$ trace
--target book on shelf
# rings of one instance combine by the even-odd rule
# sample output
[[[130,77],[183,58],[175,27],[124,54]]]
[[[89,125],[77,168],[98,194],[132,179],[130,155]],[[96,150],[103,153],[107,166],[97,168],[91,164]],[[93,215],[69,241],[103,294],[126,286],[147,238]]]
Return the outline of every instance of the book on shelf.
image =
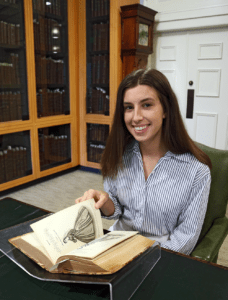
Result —
[[[114,273],[119,270],[153,245],[155,242],[138,234],[136,231],[113,231],[104,235],[103,231],[100,211],[94,207],[94,198],[86,201],[76,204],[42,219],[30,225],[33,231],[29,233],[11,239],[8,241],[37,263],[41,267],[52,273],[89,274],[97,275]]]
[[[91,0],[91,13],[92,17],[99,17],[108,15],[108,8],[109,0]]]
[[[109,49],[109,45],[108,40],[109,42],[109,24],[107,23],[97,23],[93,24],[93,51],[106,51]]]

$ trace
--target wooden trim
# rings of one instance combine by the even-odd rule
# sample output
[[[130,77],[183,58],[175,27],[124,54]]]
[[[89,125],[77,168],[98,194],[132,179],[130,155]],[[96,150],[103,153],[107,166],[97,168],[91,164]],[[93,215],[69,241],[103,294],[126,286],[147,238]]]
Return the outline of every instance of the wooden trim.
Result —
[[[8,189],[11,188],[18,186],[31,181],[35,180],[36,178],[34,174],[26,176],[24,176],[24,177],[9,181],[5,183],[0,184],[0,191],[3,191]]]
[[[67,169],[72,168],[73,166],[72,162],[65,164],[55,167],[42,171],[40,171],[39,176],[39,178],[43,178],[42,177],[50,175],[55,173],[60,172]]]
[[[119,5],[120,7],[125,5],[140,4],[140,0],[119,0]]]
[[[27,73],[28,98],[28,104],[30,120],[34,123],[37,116],[36,95],[36,88],[35,67],[34,47],[33,24],[33,12],[32,1],[28,0],[24,0],[24,7],[25,33],[26,51]]]
[[[78,1],[73,2],[68,0],[68,33],[69,55],[69,84],[70,92],[69,90],[70,106],[70,116],[72,117],[71,126],[71,149],[72,165],[75,166],[79,164],[79,122],[78,118],[79,112],[79,107],[78,103],[79,97],[79,78],[78,74],[79,62],[79,51],[78,47],[79,43],[78,30],[78,5],[79,7]]]
[[[36,178],[34,179],[39,178],[40,165],[40,161],[39,146],[38,132],[37,128],[33,128],[30,132],[31,150],[31,155],[32,167],[33,173],[35,177]]]
[[[119,1],[110,1],[110,84],[110,119],[112,120],[114,115],[116,103],[116,98],[118,87],[122,79],[122,72],[121,49],[121,23],[120,6],[118,2]]]
[[[79,0],[79,56],[79,92],[79,110],[80,126],[79,131],[80,129],[80,165],[87,166],[87,160],[86,137],[86,125],[85,121],[86,109],[86,0]]]

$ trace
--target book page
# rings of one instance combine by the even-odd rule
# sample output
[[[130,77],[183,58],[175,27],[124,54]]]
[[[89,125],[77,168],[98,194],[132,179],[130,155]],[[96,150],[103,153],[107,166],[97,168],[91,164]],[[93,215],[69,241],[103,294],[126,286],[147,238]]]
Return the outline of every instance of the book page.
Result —
[[[29,244],[36,248],[40,251],[51,260],[52,260],[47,252],[38,239],[35,233],[33,232],[29,233],[28,233],[21,236],[20,238],[25,241]]]
[[[41,243],[44,247],[53,261],[56,262],[59,256],[63,255],[86,244],[87,243],[99,237],[103,236],[103,230],[100,211],[94,207],[95,202],[94,199],[91,199],[86,201],[76,204],[43,219],[37,222],[30,225],[33,230]]]
[[[112,231],[97,239],[74,250],[67,254],[69,255],[73,255],[79,257],[88,258],[92,259],[93,258],[117,244],[137,234],[139,232],[135,231]]]

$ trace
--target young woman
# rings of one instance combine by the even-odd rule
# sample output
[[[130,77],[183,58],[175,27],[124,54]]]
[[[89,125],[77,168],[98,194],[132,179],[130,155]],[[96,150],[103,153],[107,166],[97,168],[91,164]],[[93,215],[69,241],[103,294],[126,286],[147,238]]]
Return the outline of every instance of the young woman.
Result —
[[[211,178],[210,172],[211,164],[209,157],[195,145],[187,133],[180,114],[177,99],[166,77],[160,72],[154,69],[149,70],[138,70],[128,75],[121,83],[118,90],[115,114],[111,131],[101,161],[101,169],[104,181],[104,191],[90,190],[85,192],[84,196],[76,199],[76,203],[92,198],[96,201],[95,207],[101,210],[103,217],[117,220],[109,230],[135,230],[147,237],[159,241],[162,247],[190,255],[195,246],[201,231],[207,207]]]

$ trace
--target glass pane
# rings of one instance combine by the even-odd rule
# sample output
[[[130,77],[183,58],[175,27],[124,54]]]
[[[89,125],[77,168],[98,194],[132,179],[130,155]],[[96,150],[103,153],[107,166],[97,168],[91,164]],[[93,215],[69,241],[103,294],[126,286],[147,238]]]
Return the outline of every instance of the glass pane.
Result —
[[[91,1],[87,0],[86,11],[86,17],[87,21],[86,25],[87,43],[87,104],[86,102],[87,109],[87,113],[109,115],[109,0],[102,1],[98,0]]]
[[[67,1],[55,0],[33,0],[33,14],[34,36],[35,59],[37,98],[37,110],[38,118],[50,116],[54,115],[69,114],[69,92],[68,59],[68,36],[67,13]]]
[[[7,182],[11,180],[26,176],[32,174],[31,154],[30,139],[30,131],[22,131],[24,132],[19,132],[11,134],[0,135],[0,183]]]
[[[27,82],[25,38],[24,19],[24,9],[22,0],[0,0],[0,122],[4,122],[16,120],[27,120],[29,119],[27,95]]]
[[[109,125],[91,124],[87,124],[87,160],[93,162],[99,163],[100,162],[103,151],[105,149],[106,141],[108,137],[109,133]]]
[[[40,166],[41,170],[42,171],[71,161],[71,156],[70,133],[70,126],[68,123],[67,125],[55,126],[39,129],[38,128],[39,140]]]

